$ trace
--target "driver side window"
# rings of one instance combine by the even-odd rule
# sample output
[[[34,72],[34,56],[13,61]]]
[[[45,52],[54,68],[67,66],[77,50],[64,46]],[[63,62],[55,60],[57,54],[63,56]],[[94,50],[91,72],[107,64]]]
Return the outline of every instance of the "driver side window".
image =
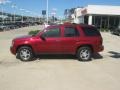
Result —
[[[58,28],[53,28],[51,29],[50,29],[45,32],[44,32],[42,36],[47,37],[60,37],[60,29]]]

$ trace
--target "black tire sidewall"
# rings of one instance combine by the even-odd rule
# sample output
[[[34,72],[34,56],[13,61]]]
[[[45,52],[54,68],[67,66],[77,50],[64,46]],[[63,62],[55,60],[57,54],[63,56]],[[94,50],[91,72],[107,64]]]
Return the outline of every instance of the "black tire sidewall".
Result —
[[[77,57],[79,61],[90,61],[91,60],[92,52],[91,48],[86,46],[84,47],[80,47],[77,52]],[[89,52],[89,54],[90,54],[88,59],[83,59],[80,57],[80,53],[83,49],[84,51],[86,48]]]

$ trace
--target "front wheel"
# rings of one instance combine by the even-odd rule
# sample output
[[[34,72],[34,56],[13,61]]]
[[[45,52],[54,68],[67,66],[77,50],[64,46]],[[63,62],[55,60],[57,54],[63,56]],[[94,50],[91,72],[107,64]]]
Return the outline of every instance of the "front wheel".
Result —
[[[23,46],[18,49],[16,57],[17,57],[22,61],[31,61],[33,58],[33,53],[31,48],[26,46]]]
[[[91,48],[89,47],[85,47],[87,46],[83,47],[80,47],[77,52],[77,56],[78,60],[83,61],[87,61],[91,60],[92,52]]]

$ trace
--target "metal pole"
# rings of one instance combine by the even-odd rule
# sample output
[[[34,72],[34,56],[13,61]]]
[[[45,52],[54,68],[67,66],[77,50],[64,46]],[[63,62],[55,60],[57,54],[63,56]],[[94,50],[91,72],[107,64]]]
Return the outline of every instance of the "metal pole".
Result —
[[[14,24],[16,20],[15,19],[16,19],[15,16],[15,10],[14,12]]]
[[[119,29],[120,27],[120,16],[119,18]]]
[[[11,6],[14,10],[14,21],[13,21],[15,24],[16,18],[15,15],[16,17],[15,10],[15,9],[18,7],[14,4]]]
[[[102,28],[102,21],[103,23],[102,19],[102,15],[101,17],[100,28],[101,30]]]
[[[39,24],[41,20],[41,16],[39,16]]]
[[[108,30],[110,25],[109,24],[110,20],[110,16],[108,16]]]
[[[4,19],[3,8],[1,4],[2,14],[2,24],[4,24]]]
[[[22,15],[21,19],[22,17],[21,22],[23,23],[24,22],[23,19],[23,13],[24,9],[20,9]]]
[[[22,24],[24,22],[23,19],[23,13],[22,16]]]
[[[22,11],[22,16],[21,23],[23,23],[23,13]]]
[[[48,23],[48,0],[47,1],[47,8],[46,6],[47,12],[47,25]]]

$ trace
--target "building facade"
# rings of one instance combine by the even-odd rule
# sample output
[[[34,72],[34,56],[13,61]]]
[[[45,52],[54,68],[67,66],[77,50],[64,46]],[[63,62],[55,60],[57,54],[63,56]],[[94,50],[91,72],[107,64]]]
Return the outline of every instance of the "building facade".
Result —
[[[82,8],[78,8],[75,10],[74,19],[74,23],[82,23],[91,25],[95,25],[96,27],[101,29],[101,28],[105,29],[116,28],[119,26],[120,26],[120,6],[116,6],[104,5],[89,5],[86,7]]]

